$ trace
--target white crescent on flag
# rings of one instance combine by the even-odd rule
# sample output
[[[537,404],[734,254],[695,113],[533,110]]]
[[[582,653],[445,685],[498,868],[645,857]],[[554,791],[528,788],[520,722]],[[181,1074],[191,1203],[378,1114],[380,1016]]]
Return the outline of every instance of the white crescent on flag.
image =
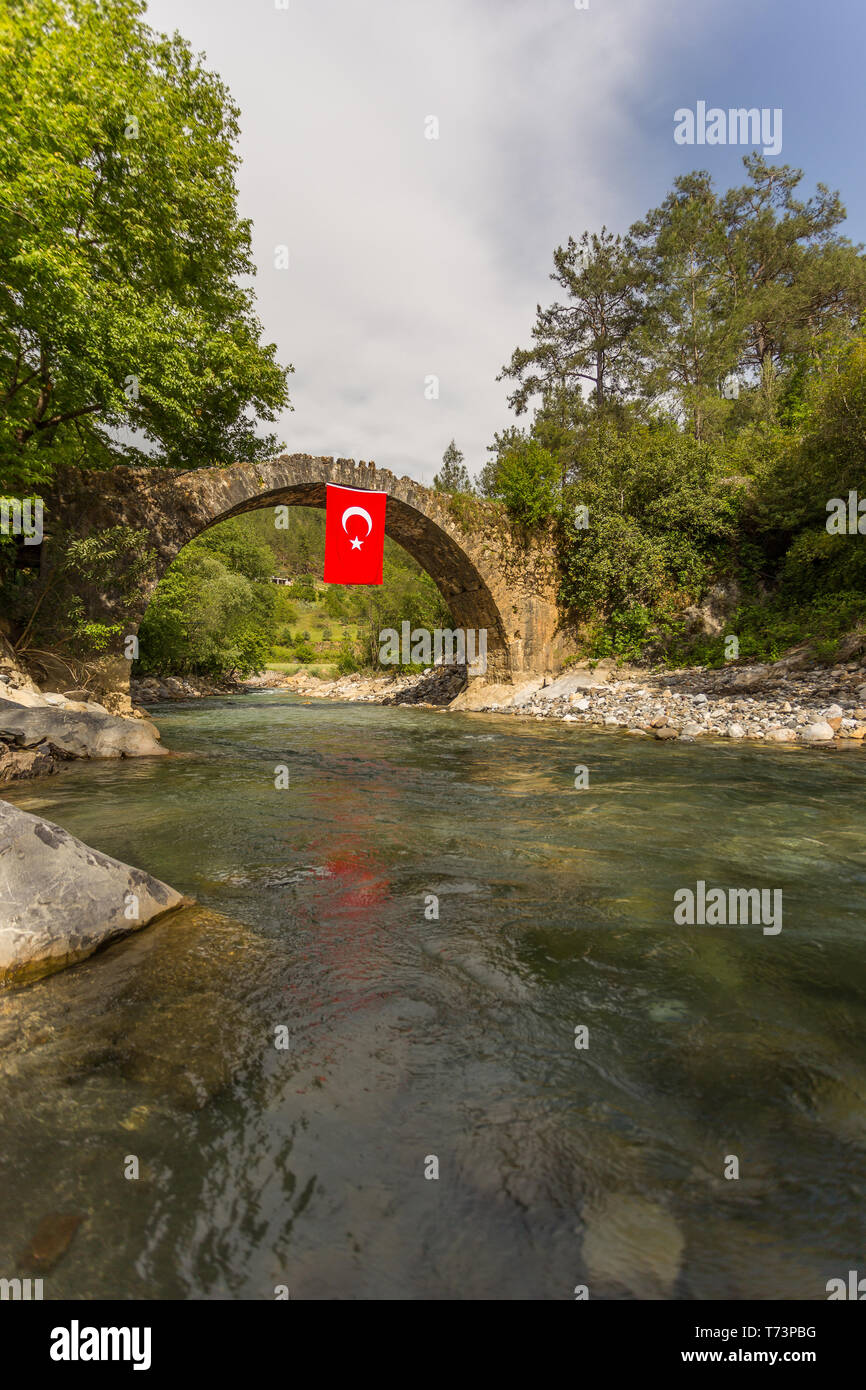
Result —
[[[383,571],[387,492],[363,488],[350,488],[328,483],[326,489],[326,515],[324,577],[326,583],[357,585],[382,585]]]
[[[358,515],[362,517],[366,520],[368,528],[368,537],[371,532],[373,527],[372,518],[367,510],[358,506],[353,506],[348,508],[343,512],[342,519],[342,526],[344,531],[348,534],[346,524],[347,519],[354,515]]]

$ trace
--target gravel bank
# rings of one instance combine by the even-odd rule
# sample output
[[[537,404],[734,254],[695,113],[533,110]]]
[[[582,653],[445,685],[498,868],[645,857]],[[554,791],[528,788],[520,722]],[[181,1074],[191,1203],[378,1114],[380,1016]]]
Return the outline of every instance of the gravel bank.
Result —
[[[271,672],[254,684],[317,697],[380,703],[449,704],[453,708],[621,729],[635,736],[688,742],[707,737],[858,749],[866,745],[866,664],[861,659],[834,666],[805,667],[802,654],[776,662],[711,670],[699,668],[652,673],[628,668],[617,670],[611,661],[577,667],[558,677],[541,677],[507,686],[465,685],[465,668],[443,668],[418,676],[386,677],[346,676],[327,682],[302,673],[287,678]]]

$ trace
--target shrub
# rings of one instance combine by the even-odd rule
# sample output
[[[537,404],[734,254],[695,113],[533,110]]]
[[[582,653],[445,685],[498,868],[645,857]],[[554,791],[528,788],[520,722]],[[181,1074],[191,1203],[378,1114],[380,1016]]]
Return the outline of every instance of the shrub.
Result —
[[[553,517],[558,507],[559,466],[551,453],[533,439],[526,439],[516,443],[500,460],[498,472],[498,489],[508,512],[514,520],[529,527],[536,527]]]
[[[337,659],[337,669],[340,675],[349,674],[361,669],[355,644],[347,635],[340,644]]]

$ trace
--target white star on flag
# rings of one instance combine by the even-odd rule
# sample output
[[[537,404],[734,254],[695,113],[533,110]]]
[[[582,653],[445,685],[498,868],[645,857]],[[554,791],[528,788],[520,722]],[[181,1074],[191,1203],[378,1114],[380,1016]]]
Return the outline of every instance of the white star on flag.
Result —
[[[358,538],[352,538],[351,541],[351,549],[360,549],[362,545],[362,541]]]

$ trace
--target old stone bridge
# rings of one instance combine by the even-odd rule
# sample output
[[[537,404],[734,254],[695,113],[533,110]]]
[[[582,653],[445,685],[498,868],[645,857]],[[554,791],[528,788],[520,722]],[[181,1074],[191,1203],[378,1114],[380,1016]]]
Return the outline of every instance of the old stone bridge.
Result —
[[[70,470],[57,477],[46,515],[46,562],[51,562],[51,534],[55,527],[82,536],[120,524],[145,531],[158,557],[157,573],[120,611],[110,590],[86,601],[95,618],[122,618],[127,633],[135,633],[157,581],[184,544],[219,521],[256,509],[281,505],[324,508],[327,483],[387,492],[386,533],[410,553],[434,580],[451,610],[455,627],[487,630],[487,681],[510,682],[515,675],[559,670],[569,643],[559,630],[551,542],[526,536],[510,525],[499,507],[469,499],[458,504],[406,477],[398,477],[369,463],[297,454],[280,456],[268,461],[182,472],[158,468],[120,467],[106,472]],[[117,655],[110,684],[119,691],[128,683],[128,663]]]

